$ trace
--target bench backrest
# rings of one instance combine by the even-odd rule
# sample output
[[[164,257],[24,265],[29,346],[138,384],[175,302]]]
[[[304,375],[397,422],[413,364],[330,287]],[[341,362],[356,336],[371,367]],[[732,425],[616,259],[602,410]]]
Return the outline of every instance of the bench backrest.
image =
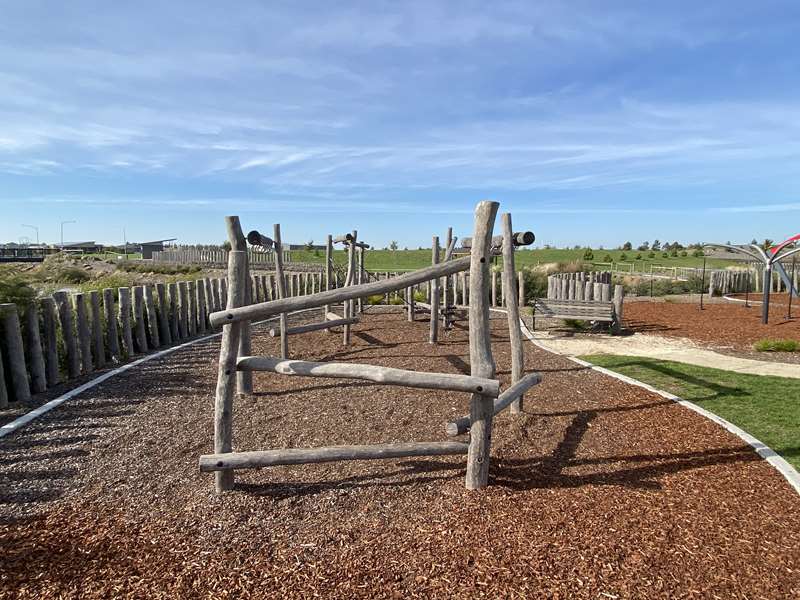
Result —
[[[567,318],[575,318],[589,320],[612,320],[614,313],[614,306],[612,302],[601,302],[595,301],[536,299],[534,302],[534,312],[547,316]]]

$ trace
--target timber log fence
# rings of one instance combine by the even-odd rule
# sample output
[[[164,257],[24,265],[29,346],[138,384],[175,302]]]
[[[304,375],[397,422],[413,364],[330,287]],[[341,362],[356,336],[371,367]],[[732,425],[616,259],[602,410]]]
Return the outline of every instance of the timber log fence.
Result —
[[[33,396],[152,351],[169,347],[210,332],[209,315],[226,307],[228,286],[226,278],[203,278],[196,280],[142,285],[82,292],[58,291],[47,297],[37,298],[24,305],[10,303],[0,304],[0,409],[8,407],[11,402],[27,402]],[[316,272],[290,272],[285,274],[286,296],[293,297],[316,293],[323,289],[323,275]],[[254,274],[250,276],[254,303],[278,298],[276,274]]]

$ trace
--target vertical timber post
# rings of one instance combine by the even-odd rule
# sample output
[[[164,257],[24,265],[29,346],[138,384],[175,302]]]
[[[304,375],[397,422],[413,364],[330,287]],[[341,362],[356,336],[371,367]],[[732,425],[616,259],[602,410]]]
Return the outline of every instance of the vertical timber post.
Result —
[[[110,357],[113,362],[119,362],[121,358],[117,320],[115,308],[114,292],[113,288],[103,288],[103,307],[106,324],[106,339]]]
[[[226,216],[225,220],[228,237],[232,251],[242,252],[244,257],[244,273],[243,277],[244,297],[238,306],[245,305],[252,303],[253,293],[253,288],[247,251],[247,243],[241,228],[239,218],[235,216]],[[251,334],[249,322],[244,322],[240,328],[237,349],[237,357],[251,355]],[[252,383],[252,372],[238,371],[236,379],[238,394],[251,394],[253,390]],[[229,307],[231,303],[230,299],[235,293],[233,287],[235,282],[231,278],[230,260],[229,262],[228,285],[226,302]]]
[[[524,352],[522,340],[518,299],[518,295],[513,293],[515,281],[515,262],[512,223],[512,219],[510,213],[502,213],[501,220],[503,243],[502,249],[503,257],[503,268],[502,275],[505,292],[503,298],[506,306],[511,349],[512,367],[511,365],[512,384],[520,380],[524,372]],[[522,413],[523,403],[523,396],[521,395],[510,405],[510,413],[517,414]]]
[[[439,277],[432,279],[430,311],[430,324],[429,343],[436,344],[438,340],[439,310],[440,306],[440,292]],[[433,236],[432,241],[432,265],[438,264],[440,251],[439,244],[439,236]]]
[[[227,453],[232,451],[233,402],[236,391],[236,366],[239,349],[239,341],[242,327],[240,322],[223,325],[215,401],[214,428],[214,454]],[[245,251],[232,250],[228,255],[229,264],[228,269],[229,290],[226,308],[236,308],[244,305],[246,296],[247,270],[247,257]],[[229,469],[215,472],[215,488],[218,493],[231,489],[234,484],[234,470]]]
[[[283,250],[282,246],[280,224],[274,224],[274,229],[273,233],[275,253],[276,284],[278,299],[286,298],[286,281],[283,269]],[[289,354],[288,345],[287,324],[287,318],[286,313],[281,313],[279,317],[281,355],[282,359],[287,359]]]
[[[491,350],[489,305],[490,299],[490,270],[492,231],[498,207],[497,202],[483,201],[478,204],[475,213],[475,227],[472,242],[469,284],[469,336],[471,375],[489,378],[495,378],[495,365]],[[492,396],[477,393],[472,395],[470,405],[470,439],[468,451],[466,478],[466,488],[472,490],[484,488],[488,483],[492,425],[494,409]]]

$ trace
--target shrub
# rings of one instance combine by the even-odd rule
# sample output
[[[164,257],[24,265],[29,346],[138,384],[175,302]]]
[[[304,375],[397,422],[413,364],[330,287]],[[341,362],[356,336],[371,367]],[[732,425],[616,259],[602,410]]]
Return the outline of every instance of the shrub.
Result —
[[[577,331],[581,331],[587,329],[588,325],[587,321],[575,319],[565,319],[564,321],[565,325],[569,328]]]
[[[800,348],[800,342],[792,339],[767,339],[758,340],[754,345],[754,350],[761,352],[797,352]]]
[[[594,259],[594,255],[592,249],[590,248],[586,248],[583,254],[583,260],[585,260],[590,261]]]
[[[404,304],[404,300],[399,296],[401,295],[394,295],[390,297],[390,301],[389,304],[392,305],[400,305]]]
[[[384,296],[382,295],[372,295],[367,297],[367,303],[370,305],[375,305],[380,304],[383,302]]]
[[[681,257],[687,257],[688,255],[687,251],[685,250],[683,250],[680,254]]]
[[[703,250],[698,248],[693,251],[692,256],[696,258],[699,258],[704,256]]]
[[[628,259],[627,255],[624,251],[619,257],[619,261],[627,261]]]
[[[651,251],[648,254],[648,258],[655,258],[655,252]]]
[[[637,253],[635,260],[642,260],[642,255],[641,253]]]
[[[609,254],[605,254],[605,255],[603,258],[603,262],[612,262],[613,260],[612,256]]]
[[[426,302],[427,298],[425,293],[421,291],[418,291],[414,292],[414,300],[417,302]]]
[[[19,273],[12,271],[0,273],[0,303],[13,303],[23,307],[30,303],[36,296],[36,292],[30,285],[27,279]]]

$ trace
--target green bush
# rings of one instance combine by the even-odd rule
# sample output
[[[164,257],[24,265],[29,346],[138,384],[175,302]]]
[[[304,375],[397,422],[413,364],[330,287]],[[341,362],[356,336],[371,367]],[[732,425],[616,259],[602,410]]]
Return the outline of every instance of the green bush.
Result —
[[[367,303],[370,305],[377,305],[382,303],[385,296],[381,295],[372,295],[367,297]]]
[[[648,254],[648,258],[655,258],[655,252],[651,251]]]
[[[627,261],[628,259],[627,255],[624,251],[619,257],[619,261]]]
[[[569,328],[577,331],[581,331],[587,329],[589,325],[587,321],[583,320],[573,319],[565,319],[564,321],[565,325]]]
[[[800,348],[800,342],[792,339],[767,339],[758,340],[753,346],[756,351],[763,352],[797,352]]]
[[[641,253],[637,253],[635,260],[642,260],[642,255]]]
[[[195,265],[173,265],[154,263],[121,262],[117,264],[118,270],[130,273],[157,274],[172,275],[196,273],[200,271],[202,267]]]
[[[583,260],[590,261],[594,259],[594,255],[592,249],[587,247],[584,252],[583,256]]]
[[[390,305],[400,305],[404,304],[404,300],[402,299],[400,295],[394,295],[390,297]]]
[[[416,291],[415,293],[414,291],[414,300],[417,302],[423,302],[423,303],[427,301],[426,295],[424,292],[420,291]]]
[[[36,292],[30,285],[27,279],[19,273],[12,271],[0,272],[0,303],[13,303],[23,307],[30,303],[36,296]]]

